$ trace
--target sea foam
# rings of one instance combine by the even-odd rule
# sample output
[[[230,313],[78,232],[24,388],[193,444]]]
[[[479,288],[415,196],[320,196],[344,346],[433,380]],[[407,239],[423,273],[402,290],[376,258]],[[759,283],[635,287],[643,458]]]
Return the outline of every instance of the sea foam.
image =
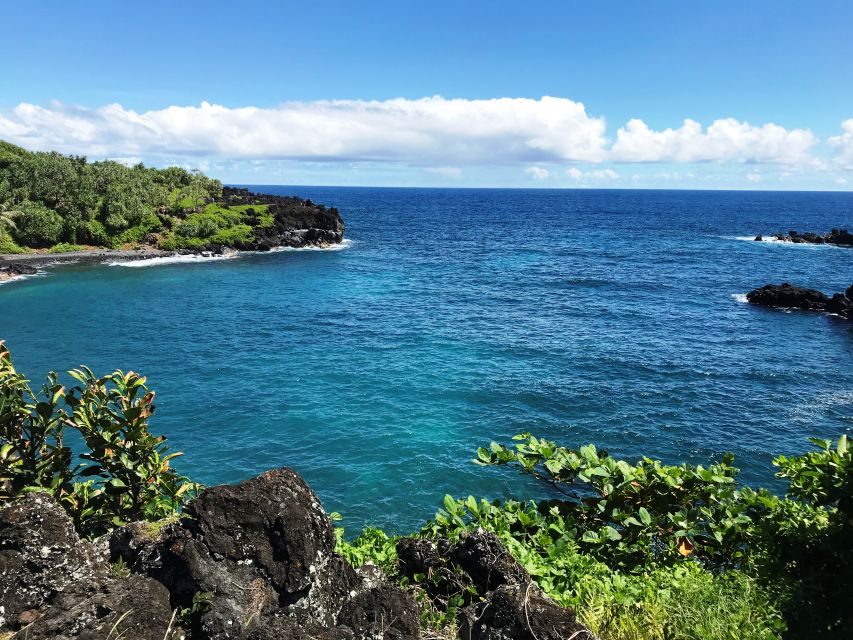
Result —
[[[182,264],[214,261],[230,259],[236,257],[236,253],[233,254],[208,256],[194,255],[185,255],[163,256],[135,260],[123,261],[115,261],[107,263],[108,266],[116,266],[136,268],[159,266],[173,264]]]

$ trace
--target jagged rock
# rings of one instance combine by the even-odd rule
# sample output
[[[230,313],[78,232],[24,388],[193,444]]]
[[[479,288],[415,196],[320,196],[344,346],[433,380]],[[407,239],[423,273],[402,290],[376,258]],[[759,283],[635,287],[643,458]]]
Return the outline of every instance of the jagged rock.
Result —
[[[480,531],[464,533],[457,542],[445,539],[436,542],[413,538],[400,539],[397,546],[401,574],[411,577],[416,573],[428,574],[432,578],[424,585],[430,598],[442,598],[453,593],[460,593],[466,597],[467,606],[459,613],[459,637],[463,640],[565,640],[575,633],[587,634],[586,629],[578,623],[572,610],[561,607],[545,596],[532,581],[527,571],[516,561],[493,533]],[[471,597],[468,587],[474,587],[479,597]]]
[[[209,602],[198,618],[198,634],[203,638],[300,638],[304,637],[405,639],[418,637],[418,610],[411,596],[385,581],[361,576],[335,552],[333,527],[315,495],[300,476],[290,469],[277,469],[235,486],[220,486],[207,489],[185,509],[189,518],[162,528],[152,536],[144,524],[131,525],[113,534],[110,545],[115,556],[123,558],[134,571],[140,571],[164,584],[171,593],[173,606],[189,606],[196,593],[209,593]]]
[[[836,294],[831,298],[819,291],[795,286],[788,283],[780,285],[769,284],[747,293],[747,301],[753,304],[781,308],[792,308],[811,311],[819,311],[833,313],[846,318],[853,318],[853,299],[848,295],[853,287],[847,289],[848,294]]]
[[[93,585],[105,579],[109,567],[95,553],[90,544],[81,540],[75,531],[72,522],[60,505],[49,494],[38,492],[25,495],[21,500],[0,510],[0,606],[3,612],[0,616],[0,628],[18,628],[18,617],[27,611],[38,610],[71,585]]]
[[[261,205],[268,207],[267,212],[273,216],[273,225],[254,228],[254,240],[249,245],[237,247],[242,249],[267,250],[278,247],[326,246],[342,242],[345,228],[343,220],[335,207],[329,208],[300,198],[254,193],[244,188],[225,187],[220,202],[227,206]]]
[[[529,574],[511,555],[494,533],[483,531],[463,534],[459,541],[446,552],[451,563],[458,567],[468,575],[478,592],[484,593],[503,585],[527,584],[530,580]]]
[[[774,234],[773,238],[778,241],[796,243],[825,244],[831,244],[843,247],[853,247],[853,235],[847,229],[833,229],[828,233],[821,235],[811,232],[800,233],[795,230],[789,230],[787,235],[780,233]],[[755,237],[755,241],[762,241],[763,239],[761,235]]]
[[[109,566],[94,545],[79,538],[70,519],[58,503],[47,493],[31,493],[0,511],[0,621],[0,631],[19,630],[32,640],[73,638],[99,640],[105,639],[115,625],[127,638],[163,640],[172,616],[168,593],[162,585],[148,578],[136,576],[121,578],[111,575]]]
[[[490,592],[483,601],[470,605],[461,611],[459,617],[459,639],[464,640],[566,640],[573,638],[580,640],[592,640],[593,636],[578,622],[572,610],[559,606],[549,599],[532,583],[525,584],[505,584]]]
[[[12,263],[0,264],[0,281],[6,280],[23,275],[33,275],[37,273],[37,269],[31,265],[13,262]]]
[[[132,576],[121,579],[109,579],[103,582],[93,591],[72,588],[58,595],[55,599],[34,622],[19,633],[32,640],[103,640],[107,638],[124,638],[136,640],[171,640],[181,637],[183,633],[174,619],[168,592],[161,584],[149,578],[138,576]]]

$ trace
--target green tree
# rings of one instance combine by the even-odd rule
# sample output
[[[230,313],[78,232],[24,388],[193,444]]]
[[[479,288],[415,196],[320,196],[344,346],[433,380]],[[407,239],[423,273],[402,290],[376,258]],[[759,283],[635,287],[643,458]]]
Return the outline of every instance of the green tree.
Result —
[[[23,246],[38,247],[49,247],[60,241],[63,229],[63,219],[59,214],[40,203],[25,201],[19,206],[19,210],[15,218],[16,229],[15,237]]]

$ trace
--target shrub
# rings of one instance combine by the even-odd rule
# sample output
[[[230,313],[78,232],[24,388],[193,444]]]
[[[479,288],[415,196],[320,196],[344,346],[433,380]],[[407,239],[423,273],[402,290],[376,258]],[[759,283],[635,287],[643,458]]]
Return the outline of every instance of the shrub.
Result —
[[[15,237],[18,242],[24,245],[34,247],[49,247],[59,242],[63,229],[63,221],[60,215],[40,203],[32,202],[24,202],[19,207],[19,212],[15,219],[17,227],[15,231]]]
[[[0,254],[20,254],[29,252],[26,248],[21,247],[16,243],[10,237],[6,236],[7,237],[0,237]]]
[[[169,453],[163,436],[155,437],[148,430],[148,419],[154,412],[154,393],[146,388],[145,379],[132,372],[118,371],[98,379],[86,367],[68,373],[81,384],[68,391],[57,382],[57,374],[50,373],[40,392],[35,393],[21,374],[15,372],[9,352],[0,341],[0,501],[14,500],[27,491],[46,490],[56,497],[69,513],[81,534],[94,536],[132,520],[158,520],[178,512],[186,499],[195,494],[199,487],[171,468],[171,462],[179,453]],[[71,467],[71,449],[64,445],[64,432],[67,427],[78,433],[86,447],[79,456],[88,463]]]
[[[86,246],[74,244],[68,243],[60,243],[55,245],[49,249],[49,253],[57,253],[74,252],[86,250]]]
[[[208,238],[214,235],[220,229],[218,217],[212,214],[202,213],[189,215],[177,229],[176,234],[184,238]]]

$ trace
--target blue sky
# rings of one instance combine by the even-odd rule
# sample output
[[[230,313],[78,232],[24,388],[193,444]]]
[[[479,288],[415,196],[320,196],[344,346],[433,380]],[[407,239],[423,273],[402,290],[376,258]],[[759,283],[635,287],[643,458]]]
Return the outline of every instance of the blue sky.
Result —
[[[177,163],[199,167],[227,181],[261,183],[485,186],[853,189],[853,1],[633,2],[457,2],[169,3],[58,2],[2,4],[4,48],[0,102],[0,137],[23,145],[154,164]]]

